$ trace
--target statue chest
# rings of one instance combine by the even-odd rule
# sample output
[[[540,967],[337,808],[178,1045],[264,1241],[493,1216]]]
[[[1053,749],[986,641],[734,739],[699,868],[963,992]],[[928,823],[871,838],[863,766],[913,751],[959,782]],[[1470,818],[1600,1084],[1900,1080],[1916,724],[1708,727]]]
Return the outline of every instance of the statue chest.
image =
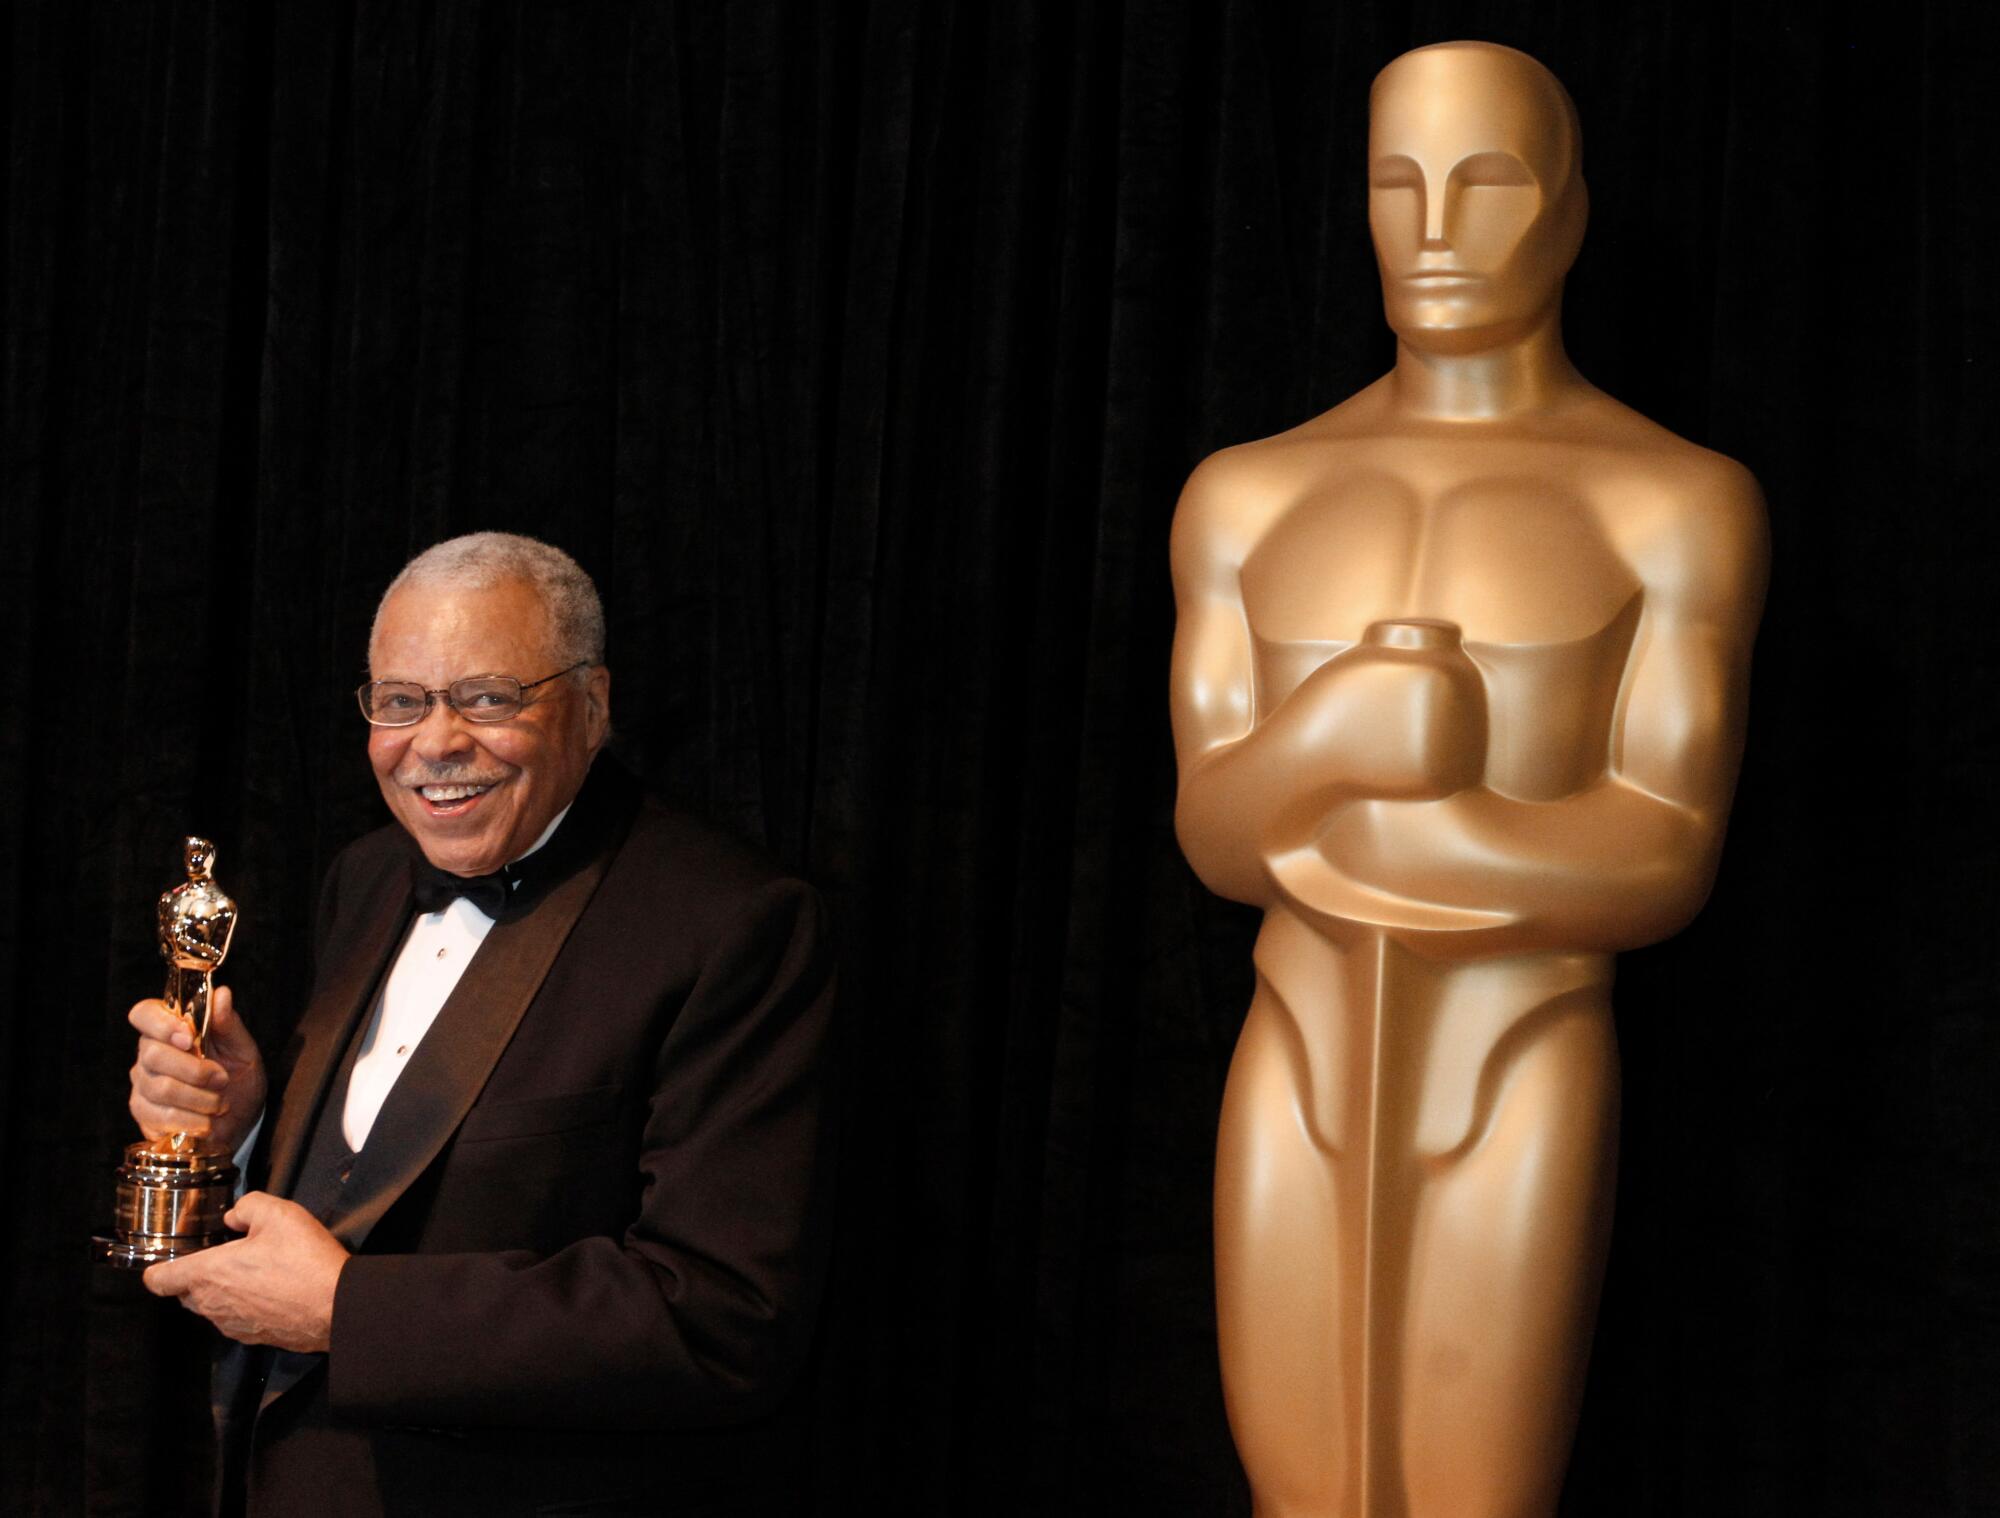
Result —
[[[1486,686],[1490,735],[1487,783],[1508,794],[1537,799],[1570,793],[1601,773],[1608,760],[1617,697],[1632,650],[1643,598],[1640,581],[1609,543],[1595,509],[1563,483],[1524,476],[1478,476],[1422,491],[1388,474],[1364,474],[1302,497],[1272,522],[1242,566],[1243,601],[1255,651],[1256,712],[1266,717],[1319,665],[1354,644],[1371,621],[1425,617],[1456,623]]]

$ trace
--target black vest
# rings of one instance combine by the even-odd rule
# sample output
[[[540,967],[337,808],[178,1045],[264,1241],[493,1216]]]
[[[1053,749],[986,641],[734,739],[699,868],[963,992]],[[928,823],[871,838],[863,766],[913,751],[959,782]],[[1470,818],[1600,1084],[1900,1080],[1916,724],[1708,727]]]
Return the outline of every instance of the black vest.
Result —
[[[350,1174],[357,1153],[347,1144],[343,1130],[344,1112],[353,1072],[387,981],[387,971],[371,997],[370,1012],[359,1020],[317,1117],[309,1145],[291,1190],[291,1198],[325,1224],[330,1222]]]

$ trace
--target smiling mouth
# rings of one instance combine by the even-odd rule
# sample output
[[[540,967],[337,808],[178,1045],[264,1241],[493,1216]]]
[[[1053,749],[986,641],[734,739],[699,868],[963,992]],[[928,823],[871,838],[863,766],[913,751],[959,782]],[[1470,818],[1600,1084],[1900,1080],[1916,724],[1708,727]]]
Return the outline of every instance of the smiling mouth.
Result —
[[[497,786],[497,782],[477,783],[422,784],[411,788],[422,802],[427,815],[440,819],[462,816],[475,809],[481,798]]]

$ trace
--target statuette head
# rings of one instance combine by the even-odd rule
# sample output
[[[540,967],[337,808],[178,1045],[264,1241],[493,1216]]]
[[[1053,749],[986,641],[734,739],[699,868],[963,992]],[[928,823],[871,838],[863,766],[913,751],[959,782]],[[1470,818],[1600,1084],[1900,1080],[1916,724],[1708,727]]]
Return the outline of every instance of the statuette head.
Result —
[[[1423,350],[1470,351],[1518,340],[1559,311],[1563,281],[1577,253],[1588,212],[1576,111],[1565,89],[1543,65],[1522,52],[1492,44],[1458,41],[1418,49],[1393,60],[1378,76],[1372,89],[1369,149],[1369,213],[1389,324],[1406,343]]]
[[[190,881],[206,881],[210,879],[215,856],[215,847],[208,839],[189,835],[184,842],[184,856],[186,871]]]

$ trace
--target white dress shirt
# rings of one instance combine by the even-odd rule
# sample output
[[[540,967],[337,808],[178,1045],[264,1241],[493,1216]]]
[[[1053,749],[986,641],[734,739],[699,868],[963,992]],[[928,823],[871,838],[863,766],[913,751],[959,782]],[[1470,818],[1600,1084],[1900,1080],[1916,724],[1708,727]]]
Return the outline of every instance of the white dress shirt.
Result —
[[[348,1084],[343,1115],[343,1133],[350,1150],[360,1152],[384,1101],[495,921],[464,897],[457,897],[438,912],[418,915],[413,921],[374,1006]]]

